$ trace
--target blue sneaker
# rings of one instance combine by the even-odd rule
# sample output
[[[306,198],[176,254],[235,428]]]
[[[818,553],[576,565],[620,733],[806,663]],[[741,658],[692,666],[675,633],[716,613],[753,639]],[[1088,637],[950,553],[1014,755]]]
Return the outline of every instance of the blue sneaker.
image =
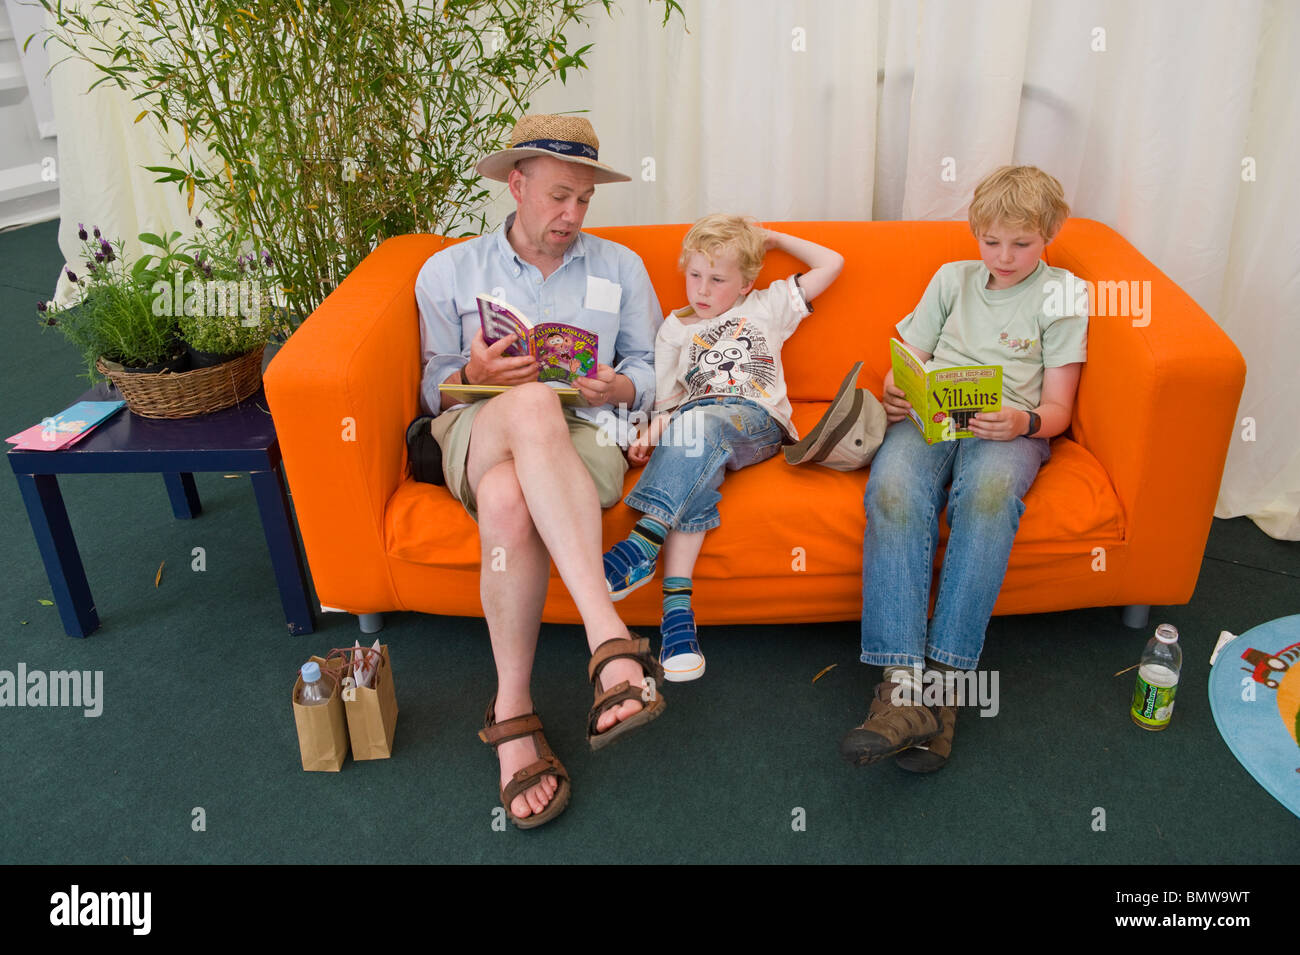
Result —
[[[666,611],[661,624],[661,645],[660,660],[664,670],[665,680],[673,682],[685,682],[700,678],[705,670],[705,661],[697,636],[693,610],[679,608]]]
[[[629,540],[621,540],[603,555],[603,563],[609,596],[614,602],[620,600],[651,581],[654,577],[656,561],[645,557],[642,551]]]

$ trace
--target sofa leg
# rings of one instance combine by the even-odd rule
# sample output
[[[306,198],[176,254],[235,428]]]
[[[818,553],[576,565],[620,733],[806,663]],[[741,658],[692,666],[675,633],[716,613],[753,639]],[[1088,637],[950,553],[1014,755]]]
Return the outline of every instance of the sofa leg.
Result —
[[[370,613],[368,614],[358,614],[357,617],[359,623],[360,629],[363,634],[371,634],[376,633],[383,629],[383,617],[381,613]]]
[[[1122,608],[1122,621],[1125,626],[1134,629],[1144,629],[1148,626],[1149,620],[1150,605],[1129,605]]]

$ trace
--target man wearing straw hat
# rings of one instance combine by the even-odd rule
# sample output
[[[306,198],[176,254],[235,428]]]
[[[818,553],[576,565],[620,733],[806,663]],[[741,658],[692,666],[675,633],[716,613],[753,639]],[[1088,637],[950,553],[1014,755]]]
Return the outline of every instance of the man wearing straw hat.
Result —
[[[618,445],[602,438],[595,421],[601,410],[644,411],[654,403],[653,349],[661,311],[643,263],[628,248],[579,232],[597,184],[630,180],[598,160],[599,141],[587,119],[540,115],[520,118],[508,148],[483,158],[478,174],[507,184],[517,207],[500,230],[441,251],[424,264],[416,283],[423,349],[422,403],[433,420],[420,419],[407,434],[413,449],[431,434],[442,454],[441,475],[450,491],[478,521],[482,555],[480,593],[497,669],[498,685],[480,737],[498,750],[502,802],[511,820],[522,829],[541,825],[562,812],[570,797],[569,775],[547,744],[530,693],[530,678],[552,558],[581,615],[592,656],[589,672],[597,699],[589,715],[588,740],[596,750],[660,715],[662,674],[646,642],[631,635],[612,607],[602,572],[601,510],[620,499],[627,464]],[[485,345],[475,299],[480,293],[503,299],[537,322],[562,321],[598,334],[597,371],[576,383],[586,407],[564,408],[552,389],[538,381],[538,365],[532,357],[504,355],[514,336]],[[439,392],[441,383],[516,386],[495,397],[466,404]]]

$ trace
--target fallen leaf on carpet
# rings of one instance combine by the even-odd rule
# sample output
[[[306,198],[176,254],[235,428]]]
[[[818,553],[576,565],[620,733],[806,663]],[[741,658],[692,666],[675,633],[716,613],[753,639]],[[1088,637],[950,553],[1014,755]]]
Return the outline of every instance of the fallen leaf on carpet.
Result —
[[[53,602],[49,600],[43,599],[38,599],[38,603],[43,606],[53,606]]]
[[[1115,673],[1114,676],[1119,676],[1123,674],[1138,668],[1141,664],[1135,664]]]
[[[832,664],[820,670],[813,678],[811,682],[814,683],[831,670],[838,666],[838,664]]]
[[[165,560],[161,562],[156,575],[155,582],[155,589],[159,586],[163,572],[163,568],[165,564]]]

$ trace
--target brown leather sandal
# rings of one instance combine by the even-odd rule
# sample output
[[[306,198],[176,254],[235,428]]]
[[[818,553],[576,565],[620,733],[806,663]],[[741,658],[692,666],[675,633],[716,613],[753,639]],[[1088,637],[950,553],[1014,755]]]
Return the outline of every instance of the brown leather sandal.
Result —
[[[864,722],[846,734],[840,745],[841,755],[858,766],[869,765],[916,746],[929,742],[942,732],[940,708],[917,704],[894,703],[892,695],[898,684],[891,682],[882,682],[876,686],[868,716]]]
[[[549,747],[539,716],[535,712],[496,723],[494,711],[496,699],[494,694],[486,712],[484,729],[479,732],[479,739],[496,749],[503,742],[526,736],[531,736],[539,758],[514,774],[500,793],[501,802],[510,821],[519,829],[531,829],[542,825],[558,816],[568,805],[571,794],[570,780],[566,769]],[[522,817],[515,817],[510,808],[514,798],[525,792],[547,775],[557,776],[558,785],[547,806],[542,812]]]
[[[666,708],[666,702],[659,691],[664,681],[664,672],[658,660],[650,650],[650,641],[629,631],[631,638],[615,638],[598,645],[589,662],[588,675],[595,692],[595,701],[589,713],[588,730],[588,741],[593,752],[613,743],[630,731],[658,718]],[[633,685],[626,680],[602,693],[599,688],[600,673],[608,663],[618,658],[630,658],[637,662],[650,682]],[[597,721],[603,712],[628,700],[636,700],[642,703],[641,710],[602,732],[597,731]]]

